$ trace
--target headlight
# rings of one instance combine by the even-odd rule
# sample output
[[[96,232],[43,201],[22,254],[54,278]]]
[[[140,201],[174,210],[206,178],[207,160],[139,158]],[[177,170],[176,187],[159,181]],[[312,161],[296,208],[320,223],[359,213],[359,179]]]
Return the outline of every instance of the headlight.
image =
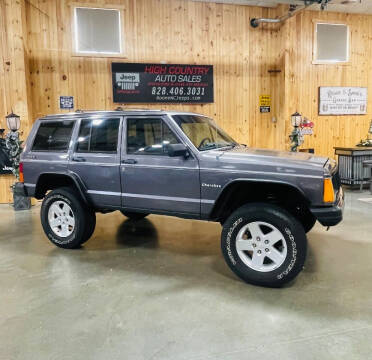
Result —
[[[337,162],[334,160],[330,158],[329,158],[326,163],[325,162],[324,168],[326,171],[325,173],[329,175],[331,175],[333,174],[334,170],[337,166]]]

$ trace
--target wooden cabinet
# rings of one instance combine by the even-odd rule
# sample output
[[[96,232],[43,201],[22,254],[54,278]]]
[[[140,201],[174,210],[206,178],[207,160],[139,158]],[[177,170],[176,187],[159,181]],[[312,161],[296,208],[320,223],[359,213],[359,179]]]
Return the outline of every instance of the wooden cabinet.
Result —
[[[368,160],[372,160],[372,147],[334,147],[335,151],[335,155],[338,155],[339,170],[342,184],[354,186],[355,185],[360,185],[363,178],[367,178],[371,175],[368,173],[369,169],[363,169],[363,161]]]

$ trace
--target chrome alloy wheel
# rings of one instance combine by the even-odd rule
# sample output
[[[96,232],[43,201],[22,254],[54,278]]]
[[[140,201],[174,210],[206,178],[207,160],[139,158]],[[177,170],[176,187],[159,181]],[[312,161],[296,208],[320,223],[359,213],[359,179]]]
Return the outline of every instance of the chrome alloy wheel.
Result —
[[[48,222],[50,227],[55,234],[60,237],[66,237],[70,236],[73,232],[75,228],[75,221],[74,214],[70,206],[64,201],[59,200],[54,202],[53,202],[48,211]]]
[[[287,245],[283,234],[273,225],[265,222],[256,221],[247,224],[241,228],[236,238],[236,247],[238,255],[243,262],[250,268],[256,271],[263,272],[267,272],[272,271],[280,267],[284,262],[287,256]]]

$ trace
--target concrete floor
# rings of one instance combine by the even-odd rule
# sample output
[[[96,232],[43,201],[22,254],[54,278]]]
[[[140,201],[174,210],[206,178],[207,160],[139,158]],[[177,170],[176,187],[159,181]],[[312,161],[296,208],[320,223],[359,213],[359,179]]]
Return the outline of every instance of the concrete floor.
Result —
[[[134,225],[119,213],[98,215],[97,228],[93,238],[80,250],[65,250],[54,247],[44,236],[39,220],[39,206],[35,206],[31,211],[16,213],[7,204],[0,207],[0,360],[23,359],[27,360],[62,359],[194,360],[199,359],[233,360],[238,359],[318,359],[371,359],[372,344],[372,203],[362,202],[359,198],[372,198],[368,193],[348,192],[344,223],[328,232],[318,224],[309,235],[309,255],[304,272],[292,284],[282,289],[269,289],[247,285],[236,278],[224,263],[219,246],[221,225],[159,216],[150,216]]]

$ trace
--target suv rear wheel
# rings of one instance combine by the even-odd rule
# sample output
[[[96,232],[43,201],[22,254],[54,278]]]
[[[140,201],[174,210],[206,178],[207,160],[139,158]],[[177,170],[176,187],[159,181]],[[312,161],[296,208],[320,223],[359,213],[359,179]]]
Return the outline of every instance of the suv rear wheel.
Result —
[[[295,278],[303,268],[306,257],[307,245],[307,240],[302,224],[284,209],[270,204],[256,203],[243,206],[234,212],[224,223],[221,240],[221,247],[225,260],[234,273],[246,282],[260,286],[279,287]]]
[[[72,189],[68,187],[62,187],[52,191],[44,198],[41,209],[41,220],[44,231],[50,241],[58,247],[70,249],[78,247],[89,239],[93,232],[95,227],[95,214],[91,209],[86,209],[77,193]]]
[[[142,213],[132,212],[122,211],[121,209],[121,213],[125,216],[132,220],[140,220],[144,218],[150,214],[146,213]]]

